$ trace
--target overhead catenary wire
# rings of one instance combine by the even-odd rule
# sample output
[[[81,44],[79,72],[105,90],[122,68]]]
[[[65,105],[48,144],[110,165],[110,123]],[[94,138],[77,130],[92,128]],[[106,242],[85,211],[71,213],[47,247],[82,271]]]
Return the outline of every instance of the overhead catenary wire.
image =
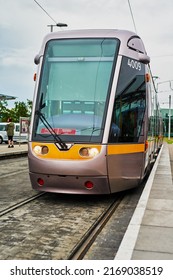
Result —
[[[136,34],[137,32],[137,30],[134,18],[133,13],[130,2],[130,0],[128,0],[128,3],[131,15],[134,27]]]
[[[55,18],[54,20],[52,16],[50,16],[50,14],[37,2],[39,1],[34,0],[35,3],[46,13],[49,17],[50,18],[51,18],[53,22],[57,25],[57,21],[56,23]]]
[[[128,4],[129,6],[130,12],[132,19],[135,31],[137,34],[137,30],[134,17],[132,9],[130,2],[130,0],[128,0]],[[157,91],[153,78],[152,71],[151,73],[154,87],[156,91]],[[150,69],[150,64],[149,67]],[[149,70],[151,71],[151,69]]]
[[[35,3],[47,14],[49,18],[51,18],[52,21],[54,21],[55,25],[52,24],[47,26],[51,28],[51,32],[53,32],[53,27],[56,26],[61,27],[59,28],[63,27],[67,27],[68,25],[65,23],[57,23],[55,19],[51,16],[50,15],[38,2],[39,1],[34,0]]]

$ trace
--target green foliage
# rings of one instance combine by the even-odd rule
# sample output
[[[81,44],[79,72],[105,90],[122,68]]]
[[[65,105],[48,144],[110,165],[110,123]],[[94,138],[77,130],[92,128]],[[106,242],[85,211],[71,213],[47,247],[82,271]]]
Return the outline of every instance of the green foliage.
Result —
[[[6,122],[9,117],[11,117],[14,123],[15,122],[19,122],[21,116],[22,117],[30,117],[32,108],[32,101],[27,99],[27,102],[15,102],[14,105],[15,105],[14,108],[9,109],[8,107],[7,109],[8,104],[7,101],[0,101],[0,121],[2,122]]]
[[[6,107],[8,106],[7,101],[2,100],[1,102],[0,100],[0,120],[2,121],[6,121],[9,115],[9,111],[11,111]]]
[[[173,138],[168,139],[167,137],[164,137],[164,141],[168,143],[169,144],[173,144]]]

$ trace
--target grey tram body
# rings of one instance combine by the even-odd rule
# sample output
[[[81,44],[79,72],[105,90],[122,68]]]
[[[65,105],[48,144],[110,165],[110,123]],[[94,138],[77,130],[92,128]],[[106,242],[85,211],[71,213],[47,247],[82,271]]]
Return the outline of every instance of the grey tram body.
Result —
[[[45,37],[40,51],[34,60],[38,67],[34,98],[29,141],[29,168],[32,187],[37,190],[64,193],[87,194],[108,194],[136,187],[142,180],[162,143],[162,122],[159,112],[159,106],[149,67],[149,60],[143,43],[140,37],[133,32],[122,30],[77,30],[75,31],[63,31],[49,34]],[[128,123],[131,117],[133,136],[129,130],[130,125]],[[47,129],[44,117],[51,126]],[[115,119],[118,126],[118,133],[114,123]],[[56,135],[52,135],[50,129]],[[112,132],[114,126],[114,134]]]

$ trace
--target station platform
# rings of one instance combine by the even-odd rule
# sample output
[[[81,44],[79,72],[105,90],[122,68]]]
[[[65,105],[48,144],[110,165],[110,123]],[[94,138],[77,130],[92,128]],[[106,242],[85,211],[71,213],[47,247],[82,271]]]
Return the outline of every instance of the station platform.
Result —
[[[14,157],[19,155],[23,155],[23,156],[27,155],[28,151],[28,144],[26,143],[16,143],[18,144],[14,144],[14,148],[8,148],[8,145],[4,144],[1,144],[0,147],[0,159],[8,158],[10,157]]]
[[[136,208],[125,234],[115,258],[115,260],[173,260],[173,187],[169,151],[166,142],[162,147],[156,161]]]

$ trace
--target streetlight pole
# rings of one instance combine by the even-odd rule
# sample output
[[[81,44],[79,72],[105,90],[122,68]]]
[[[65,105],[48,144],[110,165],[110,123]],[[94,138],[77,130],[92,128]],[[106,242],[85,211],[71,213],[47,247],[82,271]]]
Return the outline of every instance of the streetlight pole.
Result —
[[[53,24],[49,25],[46,26],[50,27],[51,30],[49,31],[53,32],[53,28],[54,26],[61,27],[67,27],[68,25],[64,23],[58,23],[54,25]]]
[[[67,24],[61,23],[57,23],[53,17],[37,2],[39,1],[34,0],[34,2],[48,15],[46,16],[50,16],[48,17],[52,19],[51,20],[56,24],[54,25],[49,25],[47,26],[51,28],[51,32],[53,32],[53,28],[54,26],[63,27],[67,27]]]
[[[169,118],[168,131],[168,140],[170,140],[171,128],[171,95],[169,95]]]
[[[169,95],[169,125],[168,129],[169,127],[168,132],[168,138],[170,141],[171,129],[171,95]],[[171,81],[173,80],[170,80],[169,83],[171,91],[173,90],[173,88],[171,86]]]

